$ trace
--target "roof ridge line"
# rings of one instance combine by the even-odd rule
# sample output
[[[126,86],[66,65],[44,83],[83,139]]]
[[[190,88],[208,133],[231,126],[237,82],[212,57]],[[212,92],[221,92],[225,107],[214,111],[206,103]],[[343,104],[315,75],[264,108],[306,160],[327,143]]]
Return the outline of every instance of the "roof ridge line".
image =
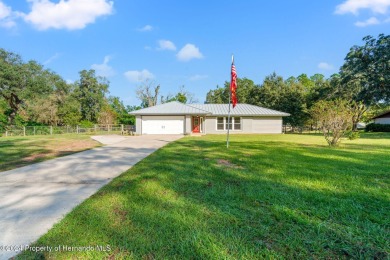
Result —
[[[207,112],[211,114],[211,112],[207,110],[199,108],[192,106],[189,104],[183,104],[185,105],[195,109],[201,110]],[[197,104],[200,105],[205,105],[203,104]]]

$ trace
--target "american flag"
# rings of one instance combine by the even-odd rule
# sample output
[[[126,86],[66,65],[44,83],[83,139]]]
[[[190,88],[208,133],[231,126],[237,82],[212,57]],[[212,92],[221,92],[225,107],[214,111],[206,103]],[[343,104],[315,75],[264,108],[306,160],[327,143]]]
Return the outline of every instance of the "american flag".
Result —
[[[237,86],[237,78],[236,69],[234,63],[234,58],[232,58],[231,75],[230,89],[231,93],[231,100],[233,105],[233,109],[236,106],[237,102],[236,92]]]

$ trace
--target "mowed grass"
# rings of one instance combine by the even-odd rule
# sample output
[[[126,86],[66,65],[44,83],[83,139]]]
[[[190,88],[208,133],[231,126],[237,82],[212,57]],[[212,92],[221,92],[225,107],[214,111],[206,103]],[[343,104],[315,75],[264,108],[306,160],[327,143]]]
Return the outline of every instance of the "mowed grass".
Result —
[[[64,252],[24,252],[18,258],[91,259],[253,259],[319,259],[340,258],[389,259],[390,209],[390,134],[362,134],[362,138],[354,141],[344,140],[340,148],[329,148],[321,135],[232,135],[229,150],[225,145],[225,136],[186,137],[157,151],[117,178],[76,208],[51,230],[37,241],[33,246],[93,246],[95,250]]]
[[[13,137],[0,137],[0,172],[24,166],[61,156],[67,155],[92,148],[100,145],[99,143],[93,140],[87,135],[65,134],[63,135],[39,136]]]

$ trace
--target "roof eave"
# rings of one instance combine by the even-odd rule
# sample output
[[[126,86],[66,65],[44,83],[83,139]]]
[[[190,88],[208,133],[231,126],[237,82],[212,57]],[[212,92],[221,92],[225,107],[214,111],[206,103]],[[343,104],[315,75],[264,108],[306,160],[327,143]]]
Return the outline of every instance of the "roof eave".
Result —
[[[290,114],[282,114],[284,115],[276,114],[229,114],[232,116],[250,117],[283,117],[290,116]],[[228,116],[228,114],[211,114],[211,116]]]
[[[384,112],[372,118],[373,119],[379,118],[382,117],[382,116],[387,114],[390,113],[390,111],[385,111],[387,112]]]
[[[139,115],[144,116],[149,115],[153,116],[151,115],[162,116],[168,116],[173,115],[177,116],[182,115],[182,116],[189,115],[210,115],[210,113],[206,114],[207,113],[135,113],[129,112],[130,115]]]

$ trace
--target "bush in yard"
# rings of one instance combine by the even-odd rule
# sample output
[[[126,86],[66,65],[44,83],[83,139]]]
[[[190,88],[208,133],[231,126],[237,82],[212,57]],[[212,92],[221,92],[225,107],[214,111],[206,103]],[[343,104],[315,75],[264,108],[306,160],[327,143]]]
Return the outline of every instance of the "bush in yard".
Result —
[[[349,140],[354,140],[360,138],[360,136],[359,132],[355,131],[349,131],[348,133],[347,131],[347,136]]]
[[[390,124],[378,124],[372,123],[367,125],[366,126],[365,131],[368,132],[390,132]]]
[[[339,99],[328,101],[322,100],[318,102],[312,107],[311,112],[312,116],[318,123],[318,125],[323,133],[326,140],[330,146],[336,146],[340,143],[340,138],[344,136],[347,131],[351,129],[352,123],[352,112],[349,103],[345,100]]]
[[[93,122],[86,120],[82,120],[79,125],[81,126],[79,127],[86,128],[93,128],[95,124]]]

